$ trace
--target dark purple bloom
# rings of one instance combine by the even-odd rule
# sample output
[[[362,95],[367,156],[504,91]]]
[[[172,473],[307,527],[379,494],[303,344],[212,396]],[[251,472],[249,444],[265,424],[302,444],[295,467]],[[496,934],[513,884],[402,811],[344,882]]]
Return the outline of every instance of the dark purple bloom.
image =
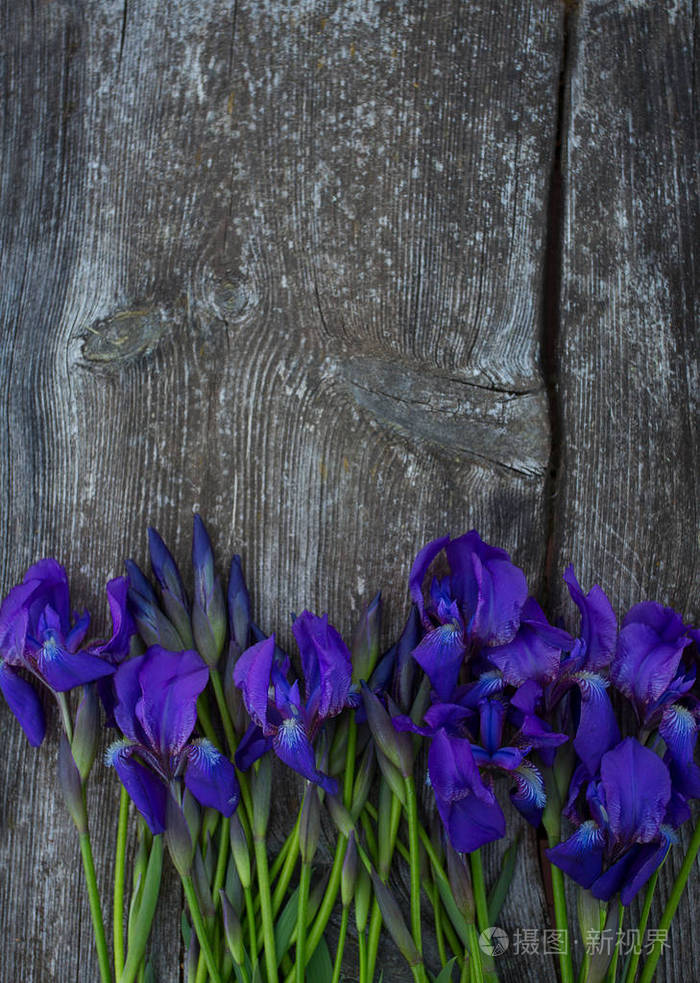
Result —
[[[65,569],[55,559],[43,559],[27,571],[22,583],[11,590],[0,608],[0,686],[10,707],[33,745],[40,744],[46,730],[41,705],[31,685],[18,674],[20,670],[27,671],[54,692],[62,692],[112,674],[115,669],[108,659],[110,646],[119,651],[126,642],[129,622],[118,614],[113,637],[109,642],[82,646],[91,620],[86,612],[79,616],[70,610],[69,587]],[[119,610],[118,597],[121,585],[113,580],[109,594],[111,611]]]
[[[201,517],[195,513],[193,529],[192,557],[194,580],[194,598],[192,608],[192,626],[197,648],[209,666],[215,667],[223,650],[227,628],[226,605],[220,580],[216,574],[214,555],[210,539]]]
[[[558,673],[562,651],[569,651],[573,646],[574,640],[566,631],[550,625],[536,600],[530,596],[521,608],[519,629],[508,643],[488,649],[488,658],[502,672],[504,680],[510,685],[519,686],[529,680],[545,683],[554,679]]]
[[[229,625],[231,638],[241,651],[247,647],[251,623],[251,607],[249,594],[243,573],[240,555],[234,555],[231,563],[227,593]]]
[[[618,641],[617,650],[611,668],[611,678],[615,686],[631,700],[642,722],[659,705],[667,691],[677,682],[677,673],[684,650],[691,642],[691,638],[680,616],[674,611],[655,602],[643,602],[634,606],[624,618]]]
[[[469,740],[449,736],[445,730],[439,730],[431,745],[428,758],[430,781],[433,788],[439,813],[454,849],[464,853],[472,852],[487,843],[502,837],[505,832],[505,820],[492,789],[486,786],[482,780]]]
[[[589,783],[585,794],[589,816],[569,839],[547,851],[550,860],[599,899],[608,901],[619,891],[622,905],[628,905],[665,858],[673,838],[668,821],[668,808],[671,797],[671,778],[668,768],[656,754],[632,738],[628,738],[602,756],[599,779]]]
[[[513,640],[520,625],[521,613],[527,598],[527,586],[523,572],[511,562],[508,553],[483,542],[476,531],[472,531],[452,541],[446,537],[433,541],[420,551],[411,570],[409,588],[427,633],[414,651],[414,657],[427,674],[440,699],[448,700],[457,683],[461,667],[470,649],[485,646],[502,646]],[[433,580],[427,606],[423,593],[423,581],[432,562],[444,548],[451,571],[450,575],[441,581]]]
[[[625,617],[611,671],[611,678],[614,684],[632,703],[642,727],[648,732],[657,729],[674,760],[681,765],[691,765],[697,736],[699,711],[697,698],[692,692],[696,679],[696,666],[693,660],[693,632],[676,612],[655,602],[643,602],[633,607]]]
[[[190,739],[197,718],[196,701],[208,682],[208,667],[195,651],[171,652],[154,645],[145,655],[123,662],[115,676],[116,699],[115,718],[126,739],[112,744],[107,753],[107,764],[114,766],[122,783],[154,834],[165,831],[168,794],[180,795],[182,782],[202,805],[217,809],[226,816],[232,815],[239,801],[239,789],[233,766],[208,740]]]
[[[337,782],[317,769],[312,743],[324,720],[338,714],[346,706],[354,702],[351,693],[352,666],[349,651],[335,628],[329,624],[327,616],[318,617],[305,610],[294,622],[293,631],[300,650],[305,686],[302,700],[298,679],[291,684],[287,679],[289,660],[276,646],[274,637],[260,641],[242,654],[234,668],[234,681],[242,691],[245,703],[254,725],[245,736],[237,753],[237,762],[240,768],[246,768],[271,746],[280,759],[310,781],[316,782],[332,795],[337,791]]]

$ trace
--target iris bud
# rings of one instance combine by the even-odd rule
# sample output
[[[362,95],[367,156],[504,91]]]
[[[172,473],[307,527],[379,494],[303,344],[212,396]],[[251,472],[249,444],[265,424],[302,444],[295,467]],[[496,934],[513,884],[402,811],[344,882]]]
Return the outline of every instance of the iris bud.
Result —
[[[214,917],[215,910],[205,863],[200,849],[196,846],[194,854],[194,860],[192,872],[192,878],[203,916],[208,919]]]
[[[169,619],[177,631],[185,648],[193,648],[193,642],[188,600],[179,570],[171,554],[156,530],[149,526],[149,547],[152,570],[161,588],[162,604]]]
[[[194,601],[192,609],[192,622],[194,638],[198,650],[209,666],[215,666],[223,650],[226,633],[226,609],[223,592],[220,581],[215,574],[214,557],[210,539],[200,515],[194,514],[192,557],[194,577]]]
[[[230,818],[230,826],[229,831],[231,851],[240,882],[244,889],[251,888],[251,867],[248,843],[241,822],[236,812]]]
[[[342,869],[341,880],[341,897],[343,907],[347,907],[352,901],[355,893],[358,871],[358,856],[354,833],[351,833],[347,844],[345,856]]]
[[[383,775],[392,792],[399,800],[405,807],[405,784],[400,773],[391,762],[377,747],[376,752],[377,760]]]
[[[238,647],[239,651],[243,651],[248,645],[250,626],[250,599],[242,570],[241,559],[240,555],[234,555],[231,564],[228,587],[228,607],[230,634]]]
[[[84,687],[84,693],[78,708],[71,747],[72,755],[83,782],[87,779],[96,755],[100,734],[99,701],[95,684],[89,684]]]
[[[355,828],[351,815],[337,796],[327,795],[326,802],[330,815],[339,831],[344,836],[349,837]]]
[[[413,750],[410,734],[397,732],[388,713],[377,696],[370,691],[367,685],[362,683],[362,694],[368,723],[378,748],[386,758],[390,761],[403,777],[410,777],[413,769]]]
[[[416,662],[412,657],[412,653],[420,641],[421,631],[420,619],[417,607],[413,604],[404,629],[397,646],[397,693],[399,704],[404,712],[408,712],[411,705],[411,700],[416,668]]]
[[[165,840],[172,860],[179,874],[183,877],[189,876],[193,862],[194,846],[182,808],[174,799],[172,794],[168,794],[166,808],[166,823]]]
[[[382,608],[381,593],[378,593],[372,601],[365,607],[354,635],[351,652],[352,656],[353,673],[352,680],[354,684],[368,680],[376,664],[379,654],[380,633]]]
[[[370,739],[367,743],[357,771],[353,788],[351,804],[351,814],[354,821],[358,819],[367,800],[370,791],[376,768],[375,759],[374,743]]]
[[[187,983],[195,983],[199,960],[199,945],[195,931],[190,931],[190,937],[186,955],[185,966],[185,976]]]
[[[367,923],[371,898],[371,882],[368,874],[364,867],[359,867],[355,893],[355,916],[356,926],[358,934],[364,933]]]
[[[320,803],[318,793],[318,787],[315,783],[307,782],[301,810],[299,833],[299,841],[302,863],[311,863],[316,853],[320,836]]]
[[[371,875],[374,894],[381,912],[384,923],[397,947],[411,967],[418,966],[422,961],[396,900],[387,885],[383,883],[374,870]]]
[[[70,746],[65,734],[61,734],[59,741],[58,762],[58,777],[66,805],[80,835],[87,833],[87,815],[83,792],[83,787],[80,774],[72,755]]]
[[[474,920],[474,901],[472,889],[471,878],[464,861],[463,857],[456,852],[448,841],[445,848],[446,852],[448,878],[454,899],[460,911],[464,916],[467,923],[471,924]]]
[[[260,758],[257,772],[254,773],[252,790],[253,810],[253,832],[256,837],[264,838],[266,832],[269,819],[272,777],[272,766],[269,753]]]
[[[236,965],[242,965],[244,960],[244,949],[241,925],[238,916],[234,910],[225,892],[221,889],[220,896],[224,930],[224,934],[228,948]]]
[[[243,908],[244,899],[243,890],[234,859],[230,858],[227,867],[225,886],[226,895],[235,911],[240,915]]]

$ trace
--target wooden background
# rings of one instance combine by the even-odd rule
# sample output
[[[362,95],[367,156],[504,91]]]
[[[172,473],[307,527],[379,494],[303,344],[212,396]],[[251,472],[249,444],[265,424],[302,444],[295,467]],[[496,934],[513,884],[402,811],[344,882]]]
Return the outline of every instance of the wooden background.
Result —
[[[557,0],[296,0],[3,0],[1,17],[0,396],[2,587],[8,589],[37,557],[55,553],[72,572],[76,602],[97,607],[97,626],[105,627],[101,587],[129,555],[145,562],[147,523],[156,524],[187,569],[192,509],[205,516],[223,565],[233,551],[242,552],[260,622],[269,629],[307,604],[348,632],[363,601],[384,587],[390,633],[406,609],[405,581],[414,552],[431,536],[477,527],[485,538],[511,550],[554,616],[573,614],[561,591],[561,573],[571,559],[585,587],[600,582],[619,613],[647,596],[697,616],[695,348],[698,145],[694,121],[697,8],[690,0],[601,0],[565,5]],[[54,788],[55,738],[34,752],[2,702],[0,776],[0,979],[92,983],[97,974],[75,833]],[[526,831],[526,846],[501,923],[509,931],[546,924],[547,904],[539,884],[535,835]],[[700,946],[695,935],[700,889],[696,876],[679,912],[658,980],[700,979]],[[159,983],[180,980],[179,891],[170,881],[160,911],[154,955]],[[91,799],[100,881],[107,892],[116,813],[114,777],[100,768]],[[554,959],[512,955],[500,960],[504,980],[555,981]],[[387,944],[380,957],[387,982],[409,977]],[[683,853],[677,848],[660,876],[665,896]],[[504,843],[488,851],[489,877],[497,870]]]

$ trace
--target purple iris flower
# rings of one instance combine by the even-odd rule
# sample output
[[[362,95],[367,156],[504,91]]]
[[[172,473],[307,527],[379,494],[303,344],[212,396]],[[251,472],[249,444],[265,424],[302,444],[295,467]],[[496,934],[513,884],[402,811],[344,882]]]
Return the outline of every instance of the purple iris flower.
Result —
[[[344,707],[356,703],[351,691],[352,666],[349,650],[334,627],[329,624],[327,614],[320,618],[305,610],[294,622],[292,629],[300,651],[305,684],[303,700],[298,680],[288,682],[289,660],[276,646],[274,636],[259,642],[242,653],[234,668],[234,682],[242,691],[244,701],[253,722],[237,751],[237,763],[240,769],[246,769],[271,747],[280,759],[304,777],[320,785],[330,794],[336,794],[337,782],[317,769],[312,743],[323,721],[340,713]]]
[[[457,683],[461,667],[471,647],[505,645],[513,639],[520,625],[522,610],[527,598],[527,586],[523,572],[511,562],[508,553],[483,542],[476,531],[472,531],[454,540],[444,537],[427,544],[419,553],[413,565],[409,580],[409,589],[427,633],[412,654],[426,673],[440,699],[448,700]],[[424,598],[422,586],[429,567],[444,548],[450,568],[450,575],[442,580],[433,579],[427,606]]]
[[[692,762],[698,727],[698,702],[692,692],[696,679],[696,664],[683,656],[692,651],[693,633],[676,612],[655,602],[643,602],[634,606],[625,616],[611,670],[611,681],[632,703],[644,731],[658,730],[674,760],[681,764]]]
[[[197,717],[196,701],[207,684],[210,671],[200,656],[192,650],[173,652],[154,645],[143,655],[123,662],[114,677],[117,700],[114,716],[126,739],[113,743],[106,753],[106,763],[115,768],[120,779],[153,834],[164,833],[166,826],[167,798],[170,793],[179,803],[183,784],[203,806],[214,808],[230,817],[238,805],[240,791],[233,766],[209,740],[191,738]]]
[[[663,861],[674,838],[670,823],[671,777],[665,763],[652,751],[633,738],[627,738],[602,756],[599,779],[589,782],[586,791],[586,803],[589,816],[569,839],[546,851],[549,859],[597,898],[607,901],[619,892],[622,904],[627,906]]]
[[[454,848],[461,852],[467,852],[504,835],[505,819],[492,790],[494,780],[501,774],[515,783],[510,795],[511,802],[532,825],[539,826],[546,801],[543,781],[540,771],[528,757],[529,752],[553,739],[559,744],[567,740],[565,735],[548,733],[544,728],[541,735],[527,736],[519,729],[508,744],[504,743],[504,729],[510,707],[501,699],[480,697],[475,706],[471,699],[494,687],[492,675],[468,688],[462,704],[434,704],[425,715],[426,728],[415,728],[407,717],[394,718],[398,730],[416,730],[433,738],[429,756],[429,774],[439,811]],[[477,731],[480,740],[474,741]]]
[[[128,644],[129,622],[123,612],[123,586],[120,578],[109,583],[108,594],[114,621],[113,637],[107,642],[82,645],[90,623],[89,613],[71,613],[68,581],[65,569],[55,560],[50,558],[39,561],[28,570],[22,583],[11,590],[0,607],[0,688],[32,745],[37,746],[42,742],[45,731],[45,721],[42,707],[34,688],[19,674],[21,670],[28,672],[57,694],[114,673],[113,656]]]

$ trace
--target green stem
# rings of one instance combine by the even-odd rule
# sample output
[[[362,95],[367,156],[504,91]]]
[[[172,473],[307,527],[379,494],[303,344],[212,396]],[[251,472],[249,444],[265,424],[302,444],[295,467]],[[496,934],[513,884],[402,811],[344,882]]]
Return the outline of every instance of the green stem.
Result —
[[[217,704],[223,725],[229,750],[231,757],[234,755],[237,747],[237,740],[226,701],[224,692],[223,685],[219,671],[215,668],[210,668],[210,677],[213,687]]]
[[[279,879],[276,884],[272,899],[273,911],[275,915],[278,913],[283,901],[294,870],[299,854],[300,847],[299,840],[300,818],[300,810],[296,823],[291,835],[291,841]]]
[[[331,983],[339,983],[348,925],[350,907],[347,905],[342,908],[341,921]]]
[[[367,952],[367,973],[369,981],[373,981],[382,924],[382,916],[375,898],[372,904],[369,929]],[[398,798],[392,795],[391,800],[389,823],[388,866],[390,866],[394,851],[402,812],[402,807]],[[388,870],[385,872],[380,869],[379,874],[384,880],[388,875]],[[375,811],[375,820],[377,815]]]
[[[306,942],[306,923],[307,907],[311,875],[311,862],[302,862],[300,875],[297,914],[296,953],[295,954],[295,975],[296,983],[304,983],[306,960],[305,952]]]
[[[300,820],[300,815],[298,815],[295,825],[288,835],[270,868],[270,874],[271,882],[275,880],[286,860],[289,851],[294,839],[296,831],[298,836],[298,828]]]
[[[217,964],[210,942],[200,908],[193,882],[190,876],[180,876],[183,886],[193,924],[201,950],[203,953],[212,983],[222,983]]]
[[[550,863],[550,869],[554,902],[555,918],[557,930],[565,932],[564,938],[566,943],[560,954],[560,963],[561,983],[573,983],[573,966],[568,944],[568,921],[566,905],[564,880],[561,869]],[[550,846],[556,845],[550,841]]]
[[[422,956],[421,917],[420,893],[421,889],[420,876],[420,863],[417,802],[414,780],[409,776],[404,779],[406,791],[406,805],[408,825],[410,861],[410,899],[412,934],[418,953]]]
[[[638,928],[640,944],[635,952],[633,949],[630,962],[625,975],[625,979],[624,983],[634,983],[641,954],[641,940],[643,939],[647,924],[659,875],[659,870],[657,869],[649,880],[646,891]]]
[[[115,856],[115,869],[113,903],[113,937],[115,978],[120,979],[124,966],[124,897],[127,837],[128,827],[128,813],[129,797],[125,788],[120,785],[120,796],[117,837]]]
[[[88,894],[91,915],[102,983],[112,983],[110,963],[97,885],[92,851],[89,832],[80,833],[80,846]]]
[[[354,767],[356,756],[357,734],[357,725],[353,714],[349,720],[347,740],[346,762],[343,797],[344,804],[349,810],[352,800],[352,795],[354,780]]]
[[[478,925],[481,933],[489,926],[488,913],[488,905],[485,886],[481,851],[478,849],[469,854],[472,877],[472,884]]]
[[[220,741],[215,731],[211,717],[211,710],[207,692],[203,691],[197,699],[197,714],[198,720],[207,739],[221,750]]]
[[[438,950],[441,966],[445,966],[448,960],[445,947],[443,927],[442,926],[442,906],[437,888],[435,880],[433,878],[433,897],[432,901],[434,914],[435,930]]]
[[[652,979],[663,948],[665,933],[667,933],[679,904],[689,876],[700,848],[700,821],[696,826],[682,866],[675,880],[671,894],[665,906],[659,926],[659,931],[661,935],[654,944],[651,952],[646,960],[639,983],[649,983]]]
[[[611,962],[607,974],[606,979],[607,983],[615,983],[619,956],[622,926],[624,921],[625,907],[620,905],[619,919],[615,945]]]
[[[267,977],[267,983],[277,983],[278,979],[276,950],[275,946],[274,923],[271,900],[267,856],[265,839],[254,835],[254,846],[261,906],[262,924],[262,929]]]
[[[359,972],[359,983],[371,983],[371,978],[368,974],[367,941],[365,932],[360,932],[358,938],[358,950]]]
[[[480,956],[479,938],[476,927],[473,923],[468,923],[467,929],[469,937],[469,942],[465,954],[465,966],[469,961],[472,983],[483,983],[484,980],[482,962]]]
[[[64,730],[69,743],[72,743],[73,737],[73,728],[67,694],[64,692],[57,692],[55,695],[61,717]]]
[[[219,893],[223,886],[225,880],[229,849],[229,840],[230,818],[226,817],[222,817],[220,832],[219,848],[212,892],[215,905],[219,904]]]
[[[306,960],[310,959],[321,940],[334,906],[340,885],[342,870],[347,844],[347,838],[341,833],[338,838],[334,860],[326,890],[320,907],[308,936],[306,948]]]
[[[125,965],[117,983],[132,983],[143,968],[142,964],[158,900],[161,880],[164,847],[162,835],[157,835],[153,839],[144,878],[140,902],[133,930],[129,935],[129,946]]]
[[[255,908],[250,887],[244,889],[244,894],[246,913],[246,917],[248,925],[249,945],[249,952],[253,968],[254,970],[258,964],[258,943],[256,933],[256,927]]]

